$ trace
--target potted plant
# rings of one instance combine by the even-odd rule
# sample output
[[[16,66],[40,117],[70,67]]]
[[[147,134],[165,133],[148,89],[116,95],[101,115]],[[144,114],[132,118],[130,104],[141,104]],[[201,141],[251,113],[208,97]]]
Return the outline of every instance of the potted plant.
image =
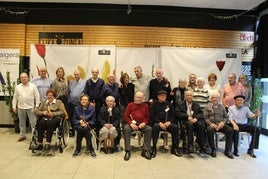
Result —
[[[2,84],[2,90],[4,94],[4,98],[5,102],[8,107],[10,116],[14,121],[15,132],[18,133],[20,132],[19,125],[19,121],[18,116],[17,114],[13,112],[12,103],[14,92],[16,84],[16,82],[12,82],[10,78],[10,73],[8,70],[6,73],[6,78],[7,80],[5,85]]]

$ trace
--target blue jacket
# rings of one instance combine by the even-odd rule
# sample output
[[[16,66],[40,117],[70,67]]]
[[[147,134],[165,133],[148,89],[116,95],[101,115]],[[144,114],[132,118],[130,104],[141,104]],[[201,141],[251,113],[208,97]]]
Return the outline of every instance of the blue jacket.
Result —
[[[82,116],[85,120],[89,124],[91,128],[94,128],[95,127],[96,119],[95,108],[91,106],[89,106],[85,109],[83,109],[81,105],[77,106],[76,106],[74,110],[74,115],[72,119],[74,126],[75,129],[80,126],[80,116]]]

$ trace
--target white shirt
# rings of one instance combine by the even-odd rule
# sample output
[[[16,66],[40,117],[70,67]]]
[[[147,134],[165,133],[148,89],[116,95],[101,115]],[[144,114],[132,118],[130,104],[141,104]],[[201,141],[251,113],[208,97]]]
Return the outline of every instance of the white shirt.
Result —
[[[15,87],[15,90],[12,103],[12,107],[15,108],[17,107],[21,109],[28,109],[36,107],[38,107],[40,102],[40,98],[38,90],[36,85],[32,83],[29,82],[28,84],[24,85],[21,83]]]

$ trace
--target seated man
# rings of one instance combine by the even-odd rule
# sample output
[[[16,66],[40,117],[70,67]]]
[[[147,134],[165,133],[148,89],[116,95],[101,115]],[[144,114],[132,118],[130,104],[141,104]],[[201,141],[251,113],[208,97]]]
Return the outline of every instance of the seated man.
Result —
[[[234,97],[235,102],[236,103],[228,108],[229,116],[230,123],[232,124],[234,131],[233,139],[234,143],[234,154],[235,156],[239,156],[238,149],[238,144],[239,132],[249,132],[252,136],[248,151],[247,152],[252,158],[256,158],[256,156],[254,153],[254,149],[258,149],[259,143],[260,129],[249,124],[248,123],[248,118],[255,118],[258,116],[259,112],[258,110],[256,113],[257,114],[253,114],[248,107],[243,105],[245,97],[245,96],[242,95],[238,95]]]
[[[120,132],[120,121],[121,115],[120,108],[116,106],[115,105],[115,98],[112,96],[107,96],[106,99],[106,105],[101,108],[99,114],[98,119],[98,123],[99,123],[101,128],[99,134],[99,140],[104,141],[103,143],[104,145],[104,153],[107,154],[110,152],[110,153],[114,153],[114,146],[115,148],[114,141],[115,139],[118,135],[118,129]],[[109,152],[108,150],[109,147]]]
[[[205,138],[205,130],[203,118],[203,112],[200,106],[197,102],[192,101],[193,96],[193,92],[191,91],[186,91],[185,94],[184,101],[178,105],[175,111],[176,117],[185,125],[186,131],[188,138],[188,146],[184,146],[187,147],[186,152],[193,153],[194,151],[193,140],[194,136],[193,132],[197,130],[197,139],[199,147],[200,154],[205,154],[204,142]]]
[[[136,93],[134,97],[134,102],[129,103],[125,109],[124,118],[125,127],[124,125],[124,131],[125,153],[126,151],[124,158],[125,161],[129,160],[131,155],[130,151],[130,147],[131,131],[139,131],[143,133],[144,135],[144,141],[143,150],[141,154],[141,156],[145,157],[147,159],[151,159],[150,146],[151,141],[152,129],[148,124],[150,119],[149,116],[149,108],[147,104],[143,102],[144,98],[144,96],[142,92],[136,92]]]
[[[60,126],[60,122],[61,120],[64,116],[64,107],[63,103],[59,100],[56,100],[56,91],[52,88],[51,88],[47,90],[46,95],[47,99],[43,101],[39,107],[36,112],[36,114],[39,118],[38,125],[37,123],[38,137],[38,144],[36,149],[39,150],[43,150],[43,138],[45,130],[47,131],[46,136],[46,143],[44,149],[47,152],[51,151],[50,150],[50,145],[53,133],[53,131],[57,129],[56,128]]]
[[[93,136],[95,134],[93,130],[92,130],[94,126],[96,121],[95,112],[95,108],[89,105],[89,96],[85,95],[81,95],[80,100],[80,105],[76,106],[74,110],[74,115],[72,119],[73,120],[74,128],[77,132],[76,147],[75,151],[73,154],[74,157],[79,155],[81,150],[81,148],[82,138],[85,137],[86,138],[86,142],[87,148],[89,151],[92,157],[96,157],[96,154],[92,146],[92,133],[94,133]]]
[[[208,104],[204,109],[204,117],[207,127],[207,129],[208,141],[211,148],[212,149],[211,154],[212,157],[216,157],[216,150],[214,140],[214,136],[216,131],[219,131],[224,133],[226,137],[225,147],[225,151],[224,154],[231,159],[233,159],[233,155],[231,153],[232,145],[233,129],[228,124],[227,126],[228,116],[224,106],[220,103],[220,95],[217,91],[216,93],[212,93],[210,96],[210,101],[212,102]]]
[[[154,101],[151,107],[151,119],[153,123],[153,142],[152,157],[156,157],[156,148],[157,142],[159,135],[160,130],[170,132],[172,137],[172,144],[171,153],[177,156],[182,156],[182,155],[178,147],[179,143],[179,130],[178,125],[175,124],[174,108],[172,104],[168,101],[166,100],[167,96],[167,92],[163,90],[161,90],[157,92],[157,96],[158,100]]]

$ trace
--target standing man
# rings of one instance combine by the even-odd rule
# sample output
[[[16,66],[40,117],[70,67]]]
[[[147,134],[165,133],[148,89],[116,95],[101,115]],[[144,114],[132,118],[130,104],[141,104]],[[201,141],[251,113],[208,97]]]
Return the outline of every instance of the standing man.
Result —
[[[259,142],[260,130],[258,127],[248,124],[248,118],[255,118],[259,115],[259,111],[256,111],[256,114],[253,114],[250,110],[248,106],[243,105],[245,98],[246,97],[242,95],[238,95],[234,97],[235,103],[234,105],[230,106],[228,110],[230,123],[232,124],[234,131],[233,139],[234,143],[234,154],[235,156],[239,156],[238,150],[239,132],[248,132],[252,135],[251,140],[247,153],[253,158],[256,158],[256,155],[254,153],[254,149],[258,149],[259,145]]]
[[[68,100],[69,108],[68,106],[69,112],[70,119],[72,119],[74,114],[74,108],[80,104],[80,98],[84,91],[85,85],[86,84],[85,80],[81,79],[81,74],[80,70],[75,70],[74,73],[74,80],[72,80],[68,86],[68,91],[69,97],[68,95]],[[73,125],[72,120],[70,120],[71,122],[71,128],[70,135],[71,137],[74,136],[74,129]]]
[[[168,78],[163,77],[163,73],[162,69],[157,69],[155,73],[156,78],[151,80],[149,86],[149,102],[151,103],[155,100],[157,100],[157,92],[161,90],[163,90],[167,92],[167,100],[170,101],[171,99],[170,95],[171,89],[170,82],[166,79]]]
[[[98,118],[98,116],[100,109],[102,106],[101,96],[100,95],[104,84],[104,80],[98,77],[99,75],[99,69],[98,69],[94,67],[91,72],[92,73],[92,77],[87,80],[86,83],[84,90],[84,94],[87,94],[90,98],[90,102],[95,105],[96,114],[96,118]]]
[[[13,112],[18,114],[19,120],[20,134],[20,138],[18,139],[18,143],[26,139],[26,125],[27,115],[28,117],[31,125],[32,131],[35,127],[36,123],[36,118],[34,113],[37,108],[38,108],[40,101],[40,96],[37,88],[35,84],[29,82],[29,78],[27,73],[24,72],[20,74],[20,79],[21,83],[15,87],[15,90],[12,103],[13,111]]]
[[[193,91],[196,86],[197,86],[196,83],[196,75],[194,74],[190,74],[189,77],[189,82],[186,88],[187,88],[187,90]]]
[[[49,88],[50,88],[51,84],[53,81],[53,80],[47,77],[47,68],[45,67],[40,67],[40,77],[38,77],[34,78],[31,82],[36,85],[40,95],[40,102],[44,101],[45,99],[46,101],[46,93]]]
[[[144,97],[144,101],[147,102],[149,101],[149,83],[152,78],[148,75],[144,75],[142,72],[142,67],[138,66],[134,68],[134,73],[135,71],[136,78],[134,78],[132,79],[132,83],[133,83],[135,87],[134,89],[134,93],[138,92],[138,91],[143,93]]]

